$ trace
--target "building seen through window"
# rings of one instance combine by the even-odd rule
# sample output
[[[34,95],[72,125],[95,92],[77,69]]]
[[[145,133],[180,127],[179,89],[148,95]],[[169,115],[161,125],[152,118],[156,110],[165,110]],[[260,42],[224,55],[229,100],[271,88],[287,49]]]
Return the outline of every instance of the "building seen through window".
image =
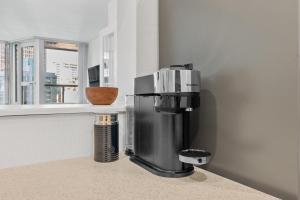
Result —
[[[45,101],[50,104],[57,103],[79,103],[79,95],[78,86],[79,82],[78,77],[78,60],[79,58],[77,45],[62,43],[58,43],[48,42],[45,46],[45,59],[46,63],[45,86]]]

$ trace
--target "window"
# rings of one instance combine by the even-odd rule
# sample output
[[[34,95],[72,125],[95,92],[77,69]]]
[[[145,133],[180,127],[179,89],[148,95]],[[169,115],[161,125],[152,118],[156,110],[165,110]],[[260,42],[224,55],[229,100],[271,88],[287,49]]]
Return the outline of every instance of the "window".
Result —
[[[114,65],[114,35],[113,33],[104,37],[103,42],[103,85],[106,86],[112,86],[114,83],[114,73],[113,69]]]
[[[49,42],[45,42],[45,59],[46,63],[45,84],[45,102],[49,104],[62,103],[79,103],[79,70],[78,63],[79,59],[78,46],[74,44],[61,43]]]
[[[9,103],[8,102],[8,70],[7,66],[8,62],[8,47],[6,42],[0,42],[0,103],[1,105]]]
[[[83,70],[86,66],[87,44],[75,42],[68,42],[49,39],[37,38],[9,43],[11,63],[11,65],[4,64],[0,66],[0,104],[3,104],[5,98],[10,99],[12,104],[20,104],[24,105],[39,104],[68,104],[83,103],[83,89],[86,85],[84,78],[87,76],[87,70]],[[8,95],[8,90],[4,87],[8,87],[8,76],[11,80],[10,82],[11,94]],[[2,46],[0,46],[1,64],[3,59],[2,57],[7,55],[2,52]],[[10,69],[11,74],[7,74],[7,69]]]

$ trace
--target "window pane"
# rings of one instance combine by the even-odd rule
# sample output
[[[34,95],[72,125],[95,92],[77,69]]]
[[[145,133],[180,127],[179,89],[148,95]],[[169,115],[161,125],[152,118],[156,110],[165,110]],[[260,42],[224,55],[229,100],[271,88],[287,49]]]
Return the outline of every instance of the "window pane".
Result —
[[[45,83],[45,102],[50,104],[59,103],[79,103],[78,83],[78,51],[73,49],[72,50],[66,49],[69,46],[65,45],[58,45],[56,44],[55,48],[51,49],[45,49],[46,68]],[[58,49],[58,47],[65,47],[62,49]]]
[[[113,72],[114,64],[114,34],[110,34],[110,35],[104,37],[103,44],[103,65],[104,63],[103,70],[103,82],[104,86],[112,86],[114,82],[114,70]]]
[[[7,103],[8,94],[6,82],[7,78],[7,70],[6,66],[7,62],[6,49],[6,44],[1,42],[0,45],[0,104],[2,104],[2,105]]]
[[[35,71],[34,64],[34,46],[27,46],[21,48],[22,62],[22,71],[21,84],[22,100],[22,104],[34,104],[34,85],[35,81],[34,72]]]

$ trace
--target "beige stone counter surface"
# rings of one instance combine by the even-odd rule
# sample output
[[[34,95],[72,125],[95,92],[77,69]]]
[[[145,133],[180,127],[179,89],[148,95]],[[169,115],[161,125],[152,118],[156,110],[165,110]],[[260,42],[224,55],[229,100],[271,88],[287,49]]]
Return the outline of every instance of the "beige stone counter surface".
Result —
[[[60,161],[56,161],[42,164],[0,170],[0,200],[178,200],[258,200],[277,199],[263,193],[239,184],[209,172],[199,169],[190,177],[180,178],[175,179],[159,177],[148,172],[132,163],[125,157],[116,162],[106,164],[96,163],[90,158],[83,158]]]

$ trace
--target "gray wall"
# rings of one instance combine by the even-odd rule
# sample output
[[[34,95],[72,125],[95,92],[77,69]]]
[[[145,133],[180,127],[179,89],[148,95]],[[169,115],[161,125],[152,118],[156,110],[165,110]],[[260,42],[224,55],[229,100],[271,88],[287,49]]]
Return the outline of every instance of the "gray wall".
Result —
[[[207,169],[273,195],[286,199],[297,199],[298,180],[297,155],[298,148],[297,111],[297,86],[298,20],[298,0],[190,0],[160,0],[160,66],[193,62],[202,73],[202,79],[203,88],[200,115],[200,125],[195,130],[193,146],[207,149],[214,154],[213,160]]]

